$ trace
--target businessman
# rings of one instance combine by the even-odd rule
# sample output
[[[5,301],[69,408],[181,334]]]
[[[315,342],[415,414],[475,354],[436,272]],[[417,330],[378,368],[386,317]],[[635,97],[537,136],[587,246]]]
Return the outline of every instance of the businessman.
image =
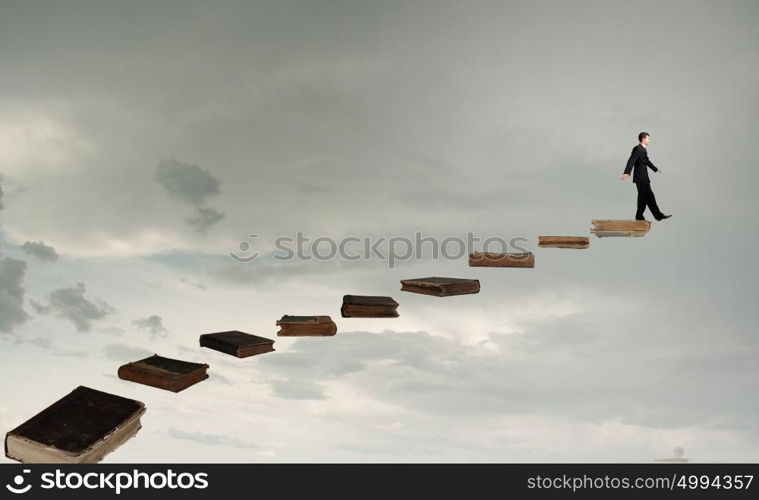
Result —
[[[646,132],[641,132],[638,136],[639,144],[632,149],[631,155],[627,162],[624,172],[620,177],[623,181],[630,177],[631,170],[633,173],[633,181],[636,185],[638,193],[637,204],[636,220],[645,220],[644,215],[644,211],[647,205],[654,218],[658,221],[671,217],[671,215],[666,215],[661,212],[658,206],[653,192],[651,189],[647,168],[651,168],[654,172],[662,172],[648,159],[647,146],[650,141],[650,135]]]

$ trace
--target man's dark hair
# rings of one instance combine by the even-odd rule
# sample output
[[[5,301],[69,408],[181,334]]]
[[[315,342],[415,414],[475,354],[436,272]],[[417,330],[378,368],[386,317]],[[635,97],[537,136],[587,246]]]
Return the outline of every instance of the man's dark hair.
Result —
[[[638,138],[639,142],[641,142],[643,138],[649,136],[650,134],[646,132],[642,132],[638,134]]]

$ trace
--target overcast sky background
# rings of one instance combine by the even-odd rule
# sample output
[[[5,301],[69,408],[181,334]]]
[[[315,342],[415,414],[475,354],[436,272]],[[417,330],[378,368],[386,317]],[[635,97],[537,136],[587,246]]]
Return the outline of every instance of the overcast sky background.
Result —
[[[694,461],[758,461],[757,266],[756,140],[759,109],[759,4],[753,1],[705,2],[308,1],[246,2],[2,2],[0,9],[0,431],[6,432],[81,384],[143,401],[147,407],[140,434],[105,459],[109,462],[418,462],[649,462],[682,445]],[[299,231],[311,237],[467,236],[525,237],[537,260],[534,270],[468,268],[465,259],[404,261],[392,269],[380,259],[274,262],[273,240]],[[592,238],[590,250],[537,249],[537,235],[587,235],[591,218],[633,218],[636,188],[618,178],[641,130],[650,132],[649,157],[663,172],[651,175],[659,205],[674,218],[655,224],[645,238]],[[154,353],[210,364],[210,379],[177,395],[120,380],[116,367]],[[275,339],[276,352],[241,360],[198,347],[198,334],[237,329]],[[480,278],[481,294],[444,299],[400,292],[399,280],[425,276]],[[334,338],[276,338],[274,322],[283,314],[330,314],[339,326]],[[340,319],[341,296],[346,294],[391,295],[400,303],[398,319]],[[260,258],[242,265],[228,255],[253,233]]]

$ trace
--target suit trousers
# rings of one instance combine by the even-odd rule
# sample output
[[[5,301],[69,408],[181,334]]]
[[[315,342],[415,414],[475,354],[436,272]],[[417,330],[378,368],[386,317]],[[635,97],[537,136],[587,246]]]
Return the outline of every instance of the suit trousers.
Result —
[[[644,219],[644,212],[647,205],[655,220],[661,219],[662,215],[663,215],[658,206],[649,182],[638,182],[636,185],[638,191],[636,219],[640,220]]]

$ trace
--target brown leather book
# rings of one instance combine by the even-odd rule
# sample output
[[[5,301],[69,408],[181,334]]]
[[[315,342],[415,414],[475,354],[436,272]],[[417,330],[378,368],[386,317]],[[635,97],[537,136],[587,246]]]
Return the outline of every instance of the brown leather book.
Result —
[[[145,405],[141,402],[89,388],[84,386],[80,386],[5,435],[5,454],[8,458],[25,463],[97,463],[108,453],[116,449],[139,431],[141,427],[140,418],[145,413]]]
[[[441,297],[468,294],[474,294],[480,292],[480,282],[475,279],[447,278],[441,277],[427,277],[429,278],[409,279],[401,280],[401,291],[405,291]]]
[[[275,324],[281,328],[277,333],[278,336],[332,336],[336,334],[337,330],[337,326],[329,316],[297,316],[285,315]]]
[[[199,339],[201,347],[205,347],[238,357],[243,358],[264,353],[272,352],[275,350],[273,346],[274,341],[270,339],[238,331],[227,331],[215,333],[202,334]]]
[[[469,255],[469,267],[502,267],[525,268],[534,268],[534,256],[531,252],[519,253],[501,253],[479,252],[475,252]]]
[[[183,361],[154,355],[142,360],[128,363],[118,368],[118,378],[174,392],[179,392],[208,378],[207,370],[210,365]]]
[[[598,237],[638,237],[645,236],[650,229],[651,225],[651,221],[625,220],[592,220],[593,227],[590,231]]]
[[[368,296],[346,295],[343,298],[343,303],[341,309],[341,313],[342,317],[358,317],[373,318],[398,317],[399,315],[397,311],[398,303],[390,297],[382,296]]]
[[[582,249],[587,249],[590,245],[590,241],[589,237],[571,236],[539,236],[538,241],[539,247],[546,248],[559,248]]]

